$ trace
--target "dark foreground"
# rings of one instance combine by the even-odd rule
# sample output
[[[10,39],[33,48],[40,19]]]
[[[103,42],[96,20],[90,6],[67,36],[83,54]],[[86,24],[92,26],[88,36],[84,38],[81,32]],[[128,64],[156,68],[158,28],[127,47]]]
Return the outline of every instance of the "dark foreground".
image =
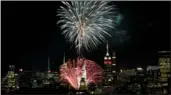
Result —
[[[87,92],[84,92],[86,91],[79,93],[81,92],[75,91],[69,91],[66,89],[56,89],[42,88],[33,88],[35,89],[31,88],[33,89],[25,88],[23,88],[19,90],[11,91],[7,93],[4,91],[2,91],[2,95],[20,95],[18,94],[22,95],[26,94],[27,95],[37,95],[35,94],[44,95],[114,95],[112,94],[106,94],[108,93],[104,94],[100,93],[96,94],[91,94]]]

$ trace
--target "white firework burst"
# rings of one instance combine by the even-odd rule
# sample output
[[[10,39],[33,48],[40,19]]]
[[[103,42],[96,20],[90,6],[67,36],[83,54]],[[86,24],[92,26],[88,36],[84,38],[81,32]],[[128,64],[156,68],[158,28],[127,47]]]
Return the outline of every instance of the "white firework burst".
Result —
[[[66,39],[70,42],[75,44],[76,48],[80,54],[80,52],[81,48],[85,47],[85,49],[89,51],[95,49],[100,43],[108,41],[105,38],[111,36],[110,32],[113,28],[113,32],[115,28],[115,23],[116,11],[113,9],[116,9],[112,6],[109,6],[107,1],[72,1],[70,2],[62,2],[65,6],[66,7],[61,6],[58,12],[57,16],[60,16],[60,20],[56,23],[59,24],[61,24],[62,34],[64,34]]]

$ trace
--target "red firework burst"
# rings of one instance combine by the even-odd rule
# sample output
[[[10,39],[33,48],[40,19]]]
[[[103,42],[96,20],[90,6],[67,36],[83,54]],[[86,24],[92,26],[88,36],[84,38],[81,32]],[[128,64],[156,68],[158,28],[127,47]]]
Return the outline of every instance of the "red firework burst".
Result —
[[[78,78],[81,78],[83,71],[82,73],[82,68],[86,61],[86,80],[88,84],[91,83],[96,83],[94,84],[101,83],[103,79],[103,75],[104,71],[103,70],[99,65],[94,62],[90,60],[84,59],[77,59],[75,60],[69,60],[65,63],[60,66],[60,81],[66,83],[67,83],[73,87],[73,88],[77,90],[79,89]]]

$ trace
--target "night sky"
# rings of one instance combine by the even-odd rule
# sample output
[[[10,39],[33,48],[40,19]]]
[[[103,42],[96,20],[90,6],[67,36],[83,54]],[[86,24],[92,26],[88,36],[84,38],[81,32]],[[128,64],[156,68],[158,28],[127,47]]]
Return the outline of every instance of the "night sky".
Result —
[[[61,4],[59,1],[55,2],[33,2],[29,1],[29,2],[24,1],[6,2],[2,1],[2,16],[1,20],[2,30],[2,64],[2,74],[6,72],[9,64],[15,64],[17,68],[23,68],[29,70],[46,70],[47,66],[48,55],[53,63],[52,68],[53,70],[57,70],[59,65],[62,64],[62,60],[64,51],[66,52],[67,58],[74,58],[75,54],[73,49],[66,43],[64,37],[56,23],[59,18],[60,17],[56,17],[57,10]],[[124,35],[119,35],[119,37],[115,37],[116,35],[109,41],[110,45],[110,50],[116,50],[117,55],[117,64],[122,67],[130,67],[143,66],[148,64],[151,65],[157,65],[157,50],[169,50],[170,46],[170,2],[139,2],[113,2],[116,6],[121,15],[124,17],[121,22],[119,28],[127,31],[122,34]],[[103,58],[105,54],[105,45],[100,45],[96,51],[90,53],[86,53],[86,57],[94,61],[103,66]],[[121,40],[125,40],[122,43]]]

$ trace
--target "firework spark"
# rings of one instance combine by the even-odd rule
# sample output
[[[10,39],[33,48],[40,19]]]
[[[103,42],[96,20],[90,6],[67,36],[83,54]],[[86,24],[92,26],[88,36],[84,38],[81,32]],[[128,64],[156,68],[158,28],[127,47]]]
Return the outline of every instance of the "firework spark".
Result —
[[[101,83],[103,79],[103,70],[99,65],[94,62],[90,60],[84,59],[86,60],[80,59],[75,60],[77,61],[71,60],[70,60],[60,66],[60,81],[64,83],[68,83],[70,85],[75,89],[78,90],[80,85],[79,82],[80,84],[80,80],[82,76],[83,72],[82,68],[86,61],[86,80],[87,84],[92,83],[96,83],[94,84]]]
[[[83,47],[89,51],[94,49],[102,42],[106,42],[106,37],[111,36],[110,32],[108,32],[112,30],[110,29],[115,29],[115,23],[116,11],[113,9],[116,9],[112,6],[109,6],[107,1],[73,1],[69,2],[62,2],[65,6],[64,8],[62,5],[58,12],[57,16],[60,16],[60,20],[56,23],[59,24],[61,24],[61,28],[63,32],[62,32],[67,40],[72,43],[75,43],[76,48],[80,54],[82,46]]]

